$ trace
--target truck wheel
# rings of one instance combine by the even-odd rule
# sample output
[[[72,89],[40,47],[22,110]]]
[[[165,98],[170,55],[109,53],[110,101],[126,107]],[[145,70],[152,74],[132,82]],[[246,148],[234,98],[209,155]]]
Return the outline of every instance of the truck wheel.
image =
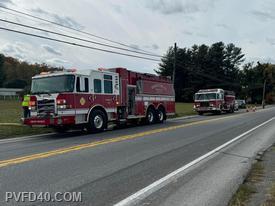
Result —
[[[69,129],[69,127],[67,126],[56,126],[54,127],[53,128],[54,132],[62,134],[62,133],[66,133]]]
[[[146,123],[148,124],[152,124],[156,122],[156,113],[154,109],[153,108],[149,108],[147,112],[146,119]]]
[[[91,132],[100,132],[104,130],[107,126],[107,118],[105,114],[100,110],[93,110],[90,115],[89,121],[87,129]]]
[[[203,115],[205,113],[201,112],[198,112],[199,115]]]
[[[156,114],[157,120],[158,123],[163,123],[166,118],[166,114],[163,108],[159,108],[157,111],[157,116]]]
[[[221,111],[216,111],[215,114],[217,115],[221,115]]]

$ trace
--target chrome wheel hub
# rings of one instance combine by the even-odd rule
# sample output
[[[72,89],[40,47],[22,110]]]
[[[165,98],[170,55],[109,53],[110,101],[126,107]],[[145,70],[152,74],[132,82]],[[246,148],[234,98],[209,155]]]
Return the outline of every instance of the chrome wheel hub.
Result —
[[[97,115],[96,117],[95,115],[94,122],[95,128],[100,129],[102,128],[103,124],[103,117],[99,115]]]
[[[159,111],[159,120],[162,121],[163,121],[164,116],[162,111]]]
[[[148,114],[148,119],[151,124],[153,121],[153,117],[154,119],[153,114],[154,113],[150,112]]]

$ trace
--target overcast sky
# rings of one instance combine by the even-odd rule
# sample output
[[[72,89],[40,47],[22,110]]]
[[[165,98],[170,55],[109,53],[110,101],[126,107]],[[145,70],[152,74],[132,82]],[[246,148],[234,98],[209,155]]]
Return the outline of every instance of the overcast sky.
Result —
[[[54,21],[61,24],[85,31],[161,55],[175,42],[181,47],[189,47],[195,44],[211,44],[218,41],[222,41],[226,43],[233,43],[242,48],[246,56],[246,61],[268,61],[275,64],[275,26],[275,2],[271,0],[166,0],[81,0],[74,1],[61,0],[0,0],[1,5]],[[67,68],[90,69],[101,67],[126,67],[136,71],[153,72],[157,67],[157,62],[121,56],[53,42],[15,34],[0,30],[0,51],[7,55],[31,62],[45,63],[58,66],[63,66]],[[44,23],[6,13],[3,9],[0,9],[0,18],[40,27],[84,38],[89,37]],[[0,22],[1,26],[53,37],[55,36],[10,25],[6,23]],[[92,40],[103,42],[103,41],[92,37]],[[66,39],[74,42],[78,41]],[[63,40],[64,38],[56,37]]]

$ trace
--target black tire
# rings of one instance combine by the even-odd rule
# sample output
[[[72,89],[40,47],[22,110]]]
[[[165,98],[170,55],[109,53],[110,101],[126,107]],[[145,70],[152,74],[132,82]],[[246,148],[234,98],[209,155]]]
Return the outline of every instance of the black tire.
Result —
[[[103,111],[99,110],[93,110],[90,115],[89,118],[89,120],[87,128],[89,132],[100,132],[105,131],[103,130],[107,128],[107,118]]]
[[[216,111],[215,114],[217,115],[221,115],[222,112],[220,111]]]
[[[203,115],[205,113],[201,112],[198,112],[198,115]]]
[[[157,121],[156,122],[161,123],[165,122],[163,121],[166,120],[166,113],[164,109],[163,108],[159,108],[156,112],[156,119]]]
[[[53,128],[54,132],[62,134],[62,133],[66,133],[69,129],[69,127],[67,126],[56,126],[54,127]]]
[[[147,111],[146,119],[146,123],[148,124],[152,124],[156,123],[157,120],[156,115],[157,117],[156,113],[155,108],[154,110],[151,106]]]

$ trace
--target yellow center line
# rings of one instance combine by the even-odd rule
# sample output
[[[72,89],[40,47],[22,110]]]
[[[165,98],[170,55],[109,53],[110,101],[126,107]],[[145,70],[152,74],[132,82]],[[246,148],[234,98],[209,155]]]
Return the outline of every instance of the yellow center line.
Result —
[[[11,165],[22,163],[30,161],[49,157],[67,153],[75,151],[78,151],[83,149],[90,148],[111,143],[120,142],[126,140],[130,140],[132,139],[141,137],[158,133],[165,132],[182,128],[190,126],[202,124],[217,121],[226,119],[241,115],[243,114],[239,114],[237,115],[236,115],[206,120],[188,123],[164,128],[151,130],[150,131],[142,132],[134,134],[121,136],[103,140],[91,142],[89,143],[81,144],[73,146],[49,151],[20,157],[11,159],[4,160],[0,161],[0,168],[5,167]]]

